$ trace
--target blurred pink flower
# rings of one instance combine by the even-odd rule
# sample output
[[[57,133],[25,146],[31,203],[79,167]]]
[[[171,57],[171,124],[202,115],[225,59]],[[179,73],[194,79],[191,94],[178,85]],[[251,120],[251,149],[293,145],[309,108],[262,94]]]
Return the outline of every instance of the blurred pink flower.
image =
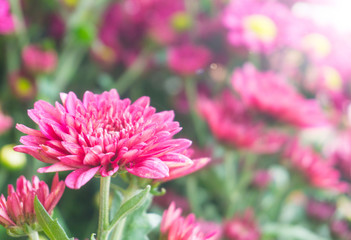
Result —
[[[222,230],[222,226],[219,224],[215,222],[206,221],[201,219],[196,220],[199,224],[202,232],[206,235],[211,235],[210,240],[221,240],[223,236]]]
[[[198,46],[191,44],[186,44],[172,47],[168,50],[167,62],[170,69],[177,73],[181,75],[193,75],[207,67],[210,62],[211,58],[211,53],[206,47],[202,46]]]
[[[10,5],[8,1],[9,0],[0,0],[0,34],[10,34],[14,32],[15,31],[14,20],[12,15],[11,14],[10,9]]]
[[[56,67],[57,63],[57,55],[55,51],[53,50],[45,51],[34,45],[28,45],[23,49],[22,56],[22,60],[24,65],[26,69],[33,73],[50,73],[54,71]]]
[[[312,218],[321,221],[329,221],[336,211],[336,207],[334,204],[326,202],[320,201],[310,198],[307,203],[306,208],[307,215]]]
[[[191,214],[186,217],[181,217],[182,209],[176,208],[174,202],[172,202],[168,209],[164,211],[161,222],[160,230],[163,237],[168,240],[217,240],[218,238],[217,234],[218,234],[216,229],[214,229],[214,232],[206,233],[201,229],[201,225],[197,221],[194,214]]]
[[[40,130],[31,129],[21,124],[17,124],[17,129],[29,135],[21,137],[20,141],[25,145],[15,146],[16,151],[27,153],[42,161],[53,165],[37,170],[41,172],[50,172],[75,170],[67,176],[65,183],[68,187],[77,189],[84,185],[97,174],[103,177],[113,175],[119,170],[125,170],[134,175],[145,178],[160,179],[171,176],[171,169],[177,167],[188,165],[193,163],[183,152],[191,145],[191,141],[186,139],[172,139],[173,136],[181,130],[178,122],[173,121],[174,117],[173,111],[165,111],[155,114],[155,108],[149,106],[149,97],[141,97],[131,105],[130,99],[120,99],[116,89],[110,91],[99,94],[94,94],[88,91],[84,94],[83,101],[79,100],[73,92],[67,94],[61,93],[62,105],[56,101],[55,107],[42,100],[36,102],[33,109],[28,112],[33,121],[39,125]]]
[[[182,38],[184,33],[190,28],[192,24],[192,20],[190,15],[186,12],[185,3],[184,1],[162,0],[153,0],[152,6],[148,10],[148,15],[146,20],[145,18],[145,22],[147,22],[147,34],[156,42],[163,45],[168,45],[178,41],[178,40]]]
[[[55,39],[59,40],[63,38],[66,30],[66,26],[64,21],[60,15],[58,14],[51,14],[53,15],[49,15],[47,20],[48,22],[48,31],[51,36]]]
[[[22,70],[21,70],[10,73],[9,80],[8,78],[9,82],[10,88],[14,96],[23,101],[26,101],[34,99],[37,93],[37,85],[35,80],[32,75]]]
[[[234,89],[240,96],[244,103],[250,107],[272,116],[280,120],[298,127],[312,127],[316,126],[327,125],[327,120],[318,104],[317,100],[312,100],[306,99],[300,94],[281,77],[272,72],[260,72],[256,70],[254,66],[250,64],[246,64],[242,69],[238,69],[234,72],[231,80]]]
[[[229,240],[258,240],[261,238],[261,234],[258,226],[254,218],[253,212],[249,210],[246,210],[244,214],[235,216],[235,217],[229,220],[224,223],[223,232],[224,236]]]
[[[335,138],[329,145],[328,143],[327,149],[326,149],[328,157],[331,159],[331,163],[339,170],[343,178],[347,179],[349,182],[351,179],[351,173],[350,169],[351,163],[351,132],[350,128]]]
[[[273,130],[269,130],[261,123],[257,123],[252,117],[245,106],[228,91],[224,91],[217,99],[212,100],[203,96],[198,99],[197,106],[200,116],[207,122],[214,136],[219,140],[232,145],[237,148],[241,148],[258,153],[273,153],[279,150],[286,140],[287,136],[279,132]]]
[[[281,45],[281,39],[285,37],[285,33],[284,32],[287,25],[287,20],[289,20],[290,12],[284,5],[276,1],[270,1],[250,0],[240,1],[232,0],[225,10],[222,19],[225,26],[228,30],[228,39],[229,43],[238,48],[243,47],[247,48],[247,50],[260,53],[268,53],[277,48]]]
[[[340,47],[336,46],[341,43],[346,36],[342,36],[340,33],[330,26],[323,26],[308,18],[302,18],[297,16],[293,16],[291,23],[293,23],[286,28],[289,36],[286,40],[286,45],[291,47],[305,54],[312,63],[319,63],[324,61],[332,55],[334,51]]]
[[[285,156],[288,160],[291,166],[296,169],[303,174],[313,187],[319,188],[341,192],[347,191],[349,187],[347,183],[340,180],[340,172],[333,168],[330,162],[328,162],[310,148],[301,145],[295,140],[285,149]]]
[[[257,170],[254,174],[252,181],[252,185],[260,189],[264,189],[268,186],[272,179],[271,180],[271,176],[267,170],[260,169],[262,170]]]
[[[146,33],[146,27],[145,14],[148,10],[148,5],[147,1],[142,1],[128,0],[121,2],[116,2],[107,7],[103,15],[98,35],[102,45],[106,46],[109,51],[113,51],[114,58],[113,61],[121,61],[127,65],[131,64],[141,51],[145,33]]]
[[[51,214],[64,192],[65,186],[63,181],[59,181],[58,174],[56,174],[52,183],[51,190],[50,192],[48,185],[43,181],[39,181],[38,176],[33,176],[32,182],[28,181],[24,176],[17,178],[16,191],[12,185],[8,185],[8,195],[7,200],[2,194],[0,200],[0,224],[6,227],[16,226],[21,227],[26,224],[32,226],[36,221],[36,217],[34,209],[34,199],[36,195],[48,213]]]
[[[337,239],[343,240],[347,240],[351,239],[351,231],[347,220],[335,220],[330,223],[329,228],[333,237]]]
[[[11,127],[13,123],[13,121],[11,117],[9,116],[4,115],[2,111],[1,110],[0,108],[0,134],[4,133],[6,131],[11,128]]]

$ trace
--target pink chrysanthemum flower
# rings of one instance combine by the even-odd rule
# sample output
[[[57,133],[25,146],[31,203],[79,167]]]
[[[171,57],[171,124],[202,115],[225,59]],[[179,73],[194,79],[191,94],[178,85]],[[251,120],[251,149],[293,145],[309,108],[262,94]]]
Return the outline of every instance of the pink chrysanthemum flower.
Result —
[[[298,127],[309,127],[326,125],[327,121],[321,109],[316,101],[306,99],[300,94],[281,77],[272,72],[260,72],[256,70],[254,66],[250,64],[246,64],[242,69],[239,69],[234,72],[232,78],[232,85],[243,101],[246,104],[250,107],[272,116],[282,121]]]
[[[173,121],[174,115],[173,111],[165,111],[155,114],[155,108],[149,106],[150,99],[146,97],[141,97],[131,105],[130,99],[121,99],[115,89],[99,94],[94,94],[88,91],[84,94],[83,102],[72,92],[67,94],[61,93],[62,104],[56,102],[55,107],[44,101],[36,102],[33,109],[28,112],[33,121],[39,125],[40,130],[31,129],[21,124],[17,124],[17,129],[29,135],[23,136],[20,141],[25,145],[16,146],[14,150],[30,154],[41,161],[52,164],[37,171],[42,172],[50,172],[75,170],[67,176],[65,183],[68,187],[78,189],[97,174],[103,177],[113,175],[119,170],[126,171],[137,176],[145,178],[158,179],[170,176],[170,168],[184,166],[193,162],[182,153],[191,145],[191,141],[186,139],[172,139],[173,136],[181,130],[178,122]]]
[[[208,124],[214,136],[219,140],[238,148],[240,148],[258,153],[273,153],[278,151],[286,141],[287,136],[275,130],[269,130],[261,123],[255,121],[248,111],[246,106],[245,106],[234,96],[229,91],[225,91],[216,99],[212,100],[201,96],[197,102],[197,106],[200,116],[203,117]]]
[[[347,191],[349,187],[347,183],[340,181],[340,174],[337,170],[332,167],[331,163],[327,161],[311,149],[307,147],[302,146],[295,140],[286,148],[285,153],[285,157],[288,159],[291,166],[296,169],[304,175],[311,185],[318,188],[343,192]]]
[[[34,209],[34,200],[36,195],[48,213],[51,214],[61,197],[64,191],[65,185],[63,181],[59,181],[58,174],[56,174],[53,180],[50,191],[48,185],[44,181],[40,181],[37,176],[33,176],[32,183],[23,176],[17,178],[16,191],[12,185],[8,185],[8,195],[7,200],[2,194],[0,198],[0,224],[7,228],[10,227],[22,227],[26,225],[33,227],[36,222],[36,215]]]
[[[0,134],[1,134],[8,130],[12,126],[13,122],[11,117],[7,116],[2,113],[1,108],[0,110]]]
[[[211,59],[211,53],[206,47],[189,44],[184,44],[186,45],[182,45],[170,48],[168,51],[167,62],[170,69],[177,73],[181,75],[193,75],[197,72],[204,69],[209,63]]]
[[[182,209],[176,208],[174,202],[172,202],[169,208],[164,211],[161,223],[160,231],[162,236],[161,239],[170,240],[211,240],[218,239],[217,235],[217,231],[212,232],[210,233],[206,233],[201,229],[201,225],[197,221],[194,214],[190,214],[185,218],[181,216]]]
[[[286,22],[289,18],[290,12],[285,6],[276,1],[269,1],[249,0],[241,1],[233,0],[225,10],[222,18],[224,25],[228,30],[228,40],[230,44],[236,47],[243,47],[251,51],[261,53],[268,53],[280,46],[282,41],[281,40],[285,35],[284,30],[286,27]]]
[[[14,32],[15,29],[13,17],[11,14],[10,9],[10,5],[8,1],[9,0],[0,0],[0,34],[9,34],[13,32]]]

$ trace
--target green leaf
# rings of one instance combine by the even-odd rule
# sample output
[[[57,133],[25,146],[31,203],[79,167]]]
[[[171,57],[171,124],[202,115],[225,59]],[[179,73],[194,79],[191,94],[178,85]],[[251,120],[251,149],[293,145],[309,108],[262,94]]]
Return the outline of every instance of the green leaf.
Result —
[[[161,216],[157,214],[152,213],[148,213],[146,212],[150,204],[151,204],[152,198],[153,197],[149,196],[145,204],[140,208],[129,216],[128,216],[124,231],[123,230],[123,235],[122,240],[129,240],[133,239],[144,240],[149,240],[148,234],[154,229],[159,226],[159,225],[161,221]],[[157,239],[154,237],[149,237],[152,239]]]
[[[122,219],[126,217],[130,214],[134,212],[140,207],[143,205],[147,198],[151,188],[149,184],[145,189],[136,194],[132,197],[122,204],[114,218],[113,219],[109,229],[111,229]]]
[[[91,235],[91,240],[96,240],[95,236],[97,235],[94,233]]]
[[[34,202],[34,207],[38,222],[47,236],[48,236],[50,240],[70,240],[70,239],[65,232],[57,220],[53,220],[49,214],[47,212],[36,196]]]

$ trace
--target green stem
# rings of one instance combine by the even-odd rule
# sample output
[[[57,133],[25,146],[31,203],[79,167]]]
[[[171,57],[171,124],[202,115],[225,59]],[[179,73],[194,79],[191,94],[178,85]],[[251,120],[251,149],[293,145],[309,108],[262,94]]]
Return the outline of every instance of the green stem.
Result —
[[[251,154],[246,154],[245,158],[244,158],[242,163],[242,167],[238,173],[240,172],[237,182],[234,189],[232,190],[231,190],[229,198],[230,199],[230,203],[229,207],[227,211],[227,217],[231,217],[238,210],[236,209],[245,208],[247,205],[248,201],[238,203],[239,198],[244,198],[244,200],[247,196],[248,198],[247,193],[245,190],[250,183],[252,178],[252,166],[255,162],[256,156]],[[239,157],[243,155],[239,153]]]
[[[15,21],[15,26],[17,35],[19,40],[20,48],[21,50],[24,46],[28,45],[28,39],[26,33],[25,23],[22,11],[19,0],[11,0],[10,2],[11,6],[11,10],[12,12],[15,16],[17,21]]]
[[[53,79],[53,86],[55,86],[55,91],[58,92],[65,90],[65,89],[77,70],[82,61],[84,56],[89,48],[89,44],[83,44],[76,40],[75,33],[75,28],[81,24],[90,24],[95,26],[99,20],[102,13],[108,3],[108,0],[102,0],[98,1],[92,0],[86,0],[82,1],[79,1],[79,3],[73,14],[72,13],[67,21],[67,24],[69,31],[64,40],[64,44],[62,52],[59,58],[58,66],[54,74]]]
[[[30,240],[39,240],[39,236],[37,231],[33,231],[29,233],[28,236]]]
[[[87,48],[82,46],[77,46],[76,44],[72,43],[68,43],[64,48],[60,57],[60,58],[57,69],[56,68],[55,74],[53,78],[53,86],[55,86],[56,92],[60,92],[64,90],[67,86],[73,76],[73,75],[81,62],[83,58]],[[57,94],[53,95],[57,97]]]
[[[191,208],[192,212],[197,216],[201,216],[201,214],[198,197],[197,194],[198,193],[197,186],[197,179],[192,176],[188,176],[186,182],[186,192]]]
[[[129,67],[127,69],[116,81],[117,82],[110,87],[118,90],[119,94],[122,94],[132,86],[138,79],[143,72],[147,65],[148,54],[146,53],[141,53],[138,58],[134,60],[133,64]]]
[[[279,191],[275,198],[276,199],[270,211],[271,220],[273,221],[277,221],[279,218],[285,203],[288,197],[294,190],[299,189],[300,178],[296,177],[293,176],[288,185],[284,188]]]
[[[236,185],[236,164],[236,159],[235,152],[232,150],[227,150],[224,157],[225,177],[225,183],[227,195],[230,196],[232,192]]]
[[[187,78],[183,80],[185,85],[186,96],[190,109],[190,113],[198,142],[200,146],[204,145],[205,136],[205,132],[203,130],[203,123],[196,112],[196,108],[195,106],[197,98],[197,94],[196,83],[195,79],[189,78]]]
[[[107,177],[101,177],[100,182],[100,194],[99,198],[100,202],[99,216],[99,220],[97,238],[99,240],[106,240],[108,239],[109,231],[107,231],[107,230],[109,226],[109,197],[110,185],[111,177],[109,176]]]

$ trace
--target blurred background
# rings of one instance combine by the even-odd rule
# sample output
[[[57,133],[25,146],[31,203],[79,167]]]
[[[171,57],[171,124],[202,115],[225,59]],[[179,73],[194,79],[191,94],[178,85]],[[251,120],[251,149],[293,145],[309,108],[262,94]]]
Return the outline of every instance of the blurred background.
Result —
[[[40,174],[35,171],[46,164],[13,150],[13,146],[18,145],[21,134],[15,127],[16,122],[35,128],[33,121],[28,117],[27,110],[32,108],[35,101],[41,99],[53,104],[61,99],[59,93],[73,91],[81,98],[86,90],[98,93],[116,88],[122,98],[136,99],[148,95],[157,111],[172,110],[183,129],[178,137],[186,137],[193,141],[194,157],[211,157],[211,162],[201,170],[189,176],[162,184],[168,190],[164,196],[155,197],[149,211],[161,214],[173,200],[186,213],[194,212],[203,223],[204,228],[219,230],[218,239],[241,240],[351,240],[351,206],[349,186],[351,179],[351,83],[351,13],[351,1],[347,0],[131,0],[58,0],[52,1],[0,0],[0,192],[6,196],[7,184],[13,184],[21,174],[29,178],[34,175],[50,182],[54,174]],[[91,181],[78,191],[67,189],[54,213],[69,234],[80,239],[88,238],[96,230],[98,213],[97,195],[99,183]],[[159,229],[155,228],[149,234],[149,239],[157,239]],[[9,239],[4,228],[0,226],[0,239]],[[60,179],[66,175],[60,172]]]

